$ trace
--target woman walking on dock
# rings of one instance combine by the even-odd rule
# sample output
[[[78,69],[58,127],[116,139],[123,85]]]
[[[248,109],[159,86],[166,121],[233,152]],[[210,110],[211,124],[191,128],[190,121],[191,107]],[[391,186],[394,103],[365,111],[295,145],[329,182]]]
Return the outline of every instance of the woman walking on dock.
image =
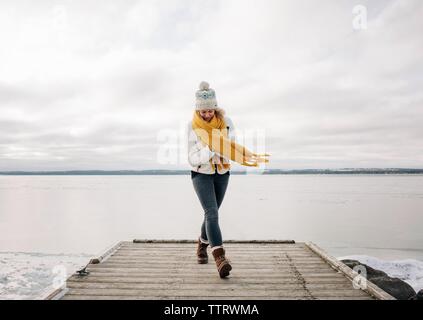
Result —
[[[236,142],[236,137],[233,123],[231,119],[225,115],[225,111],[218,106],[215,91],[204,81],[200,83],[199,89],[196,93],[196,103],[193,118],[188,125],[188,161],[191,166],[191,177],[195,191],[204,210],[204,218],[197,244],[197,257],[198,263],[208,263],[207,247],[210,245],[213,257],[214,257],[218,272],[221,278],[228,276],[232,267],[229,261],[225,256],[221,231],[219,225],[219,209],[222,203],[229,181],[231,165],[230,160],[235,161],[241,165],[258,167],[259,163],[268,162],[267,154],[255,154]]]

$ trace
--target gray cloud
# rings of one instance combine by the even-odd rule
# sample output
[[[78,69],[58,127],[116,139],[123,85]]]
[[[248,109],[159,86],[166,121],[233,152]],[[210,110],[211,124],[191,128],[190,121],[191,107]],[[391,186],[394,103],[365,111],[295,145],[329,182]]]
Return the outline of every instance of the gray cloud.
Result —
[[[423,4],[418,0],[369,0],[360,2],[367,8],[368,25],[366,30],[354,30],[352,26],[354,1],[345,0],[303,1],[201,1],[104,1],[101,6],[95,0],[66,2],[47,1],[29,2],[1,1],[0,11],[0,170],[189,168],[184,158],[177,165],[160,163],[157,158],[160,130],[172,130],[176,133],[191,118],[194,105],[194,94],[200,81],[207,80],[216,91],[220,106],[226,109],[239,131],[262,127],[266,133],[266,151],[272,154],[269,168],[422,167],[423,151],[421,122],[423,118],[423,66],[421,60],[423,45],[419,32],[422,28]],[[183,139],[177,136],[178,147],[183,147]]]

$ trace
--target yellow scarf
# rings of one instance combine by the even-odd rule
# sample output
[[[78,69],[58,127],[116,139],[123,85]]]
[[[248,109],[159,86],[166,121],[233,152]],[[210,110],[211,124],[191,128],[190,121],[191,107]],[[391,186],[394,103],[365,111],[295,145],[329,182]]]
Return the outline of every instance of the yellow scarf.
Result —
[[[219,169],[222,170],[221,168],[230,169],[230,164],[226,159],[229,159],[238,163],[244,166],[258,167],[259,163],[266,163],[270,161],[264,157],[270,156],[267,154],[257,154],[250,151],[243,146],[228,138],[228,133],[226,127],[225,121],[215,116],[208,122],[201,117],[197,111],[194,111],[194,115],[192,123],[192,127],[197,135],[203,143],[209,146],[212,150],[226,158],[225,160],[220,155],[220,163],[217,164]],[[213,162],[211,157],[210,162],[213,167]]]

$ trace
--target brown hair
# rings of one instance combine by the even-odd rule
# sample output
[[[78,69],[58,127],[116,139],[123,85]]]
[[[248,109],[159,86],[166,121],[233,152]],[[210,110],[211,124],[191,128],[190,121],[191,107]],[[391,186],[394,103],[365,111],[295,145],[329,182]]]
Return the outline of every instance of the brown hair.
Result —
[[[224,120],[225,112],[225,110],[220,108],[213,109],[215,110],[215,115],[216,117],[221,119]],[[200,111],[198,110],[195,111],[200,115]]]

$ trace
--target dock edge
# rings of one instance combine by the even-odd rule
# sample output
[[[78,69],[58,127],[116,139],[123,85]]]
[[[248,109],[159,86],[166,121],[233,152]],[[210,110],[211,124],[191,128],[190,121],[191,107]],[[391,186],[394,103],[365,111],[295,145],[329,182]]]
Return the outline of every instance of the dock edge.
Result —
[[[356,277],[360,275],[345,264],[339,260],[334,257],[330,255],[317,245],[312,242],[305,242],[306,246],[315,253],[319,256],[333,268],[338,271],[343,273],[352,283]],[[379,300],[398,300],[385,291],[367,279],[366,280],[366,284],[365,288],[360,288],[360,289]]]
[[[50,289],[49,291],[49,288],[46,289],[47,293],[45,293],[41,294],[39,299],[42,300],[57,300],[64,296],[68,290],[67,286],[66,288],[67,280],[71,278],[75,274],[73,274],[66,279],[64,284],[62,287],[55,289]],[[106,259],[115,252],[122,246],[125,241],[119,241],[119,242],[115,244],[110,247],[103,253],[89,260],[89,261],[87,265],[92,264],[98,264],[102,262],[102,261]]]

